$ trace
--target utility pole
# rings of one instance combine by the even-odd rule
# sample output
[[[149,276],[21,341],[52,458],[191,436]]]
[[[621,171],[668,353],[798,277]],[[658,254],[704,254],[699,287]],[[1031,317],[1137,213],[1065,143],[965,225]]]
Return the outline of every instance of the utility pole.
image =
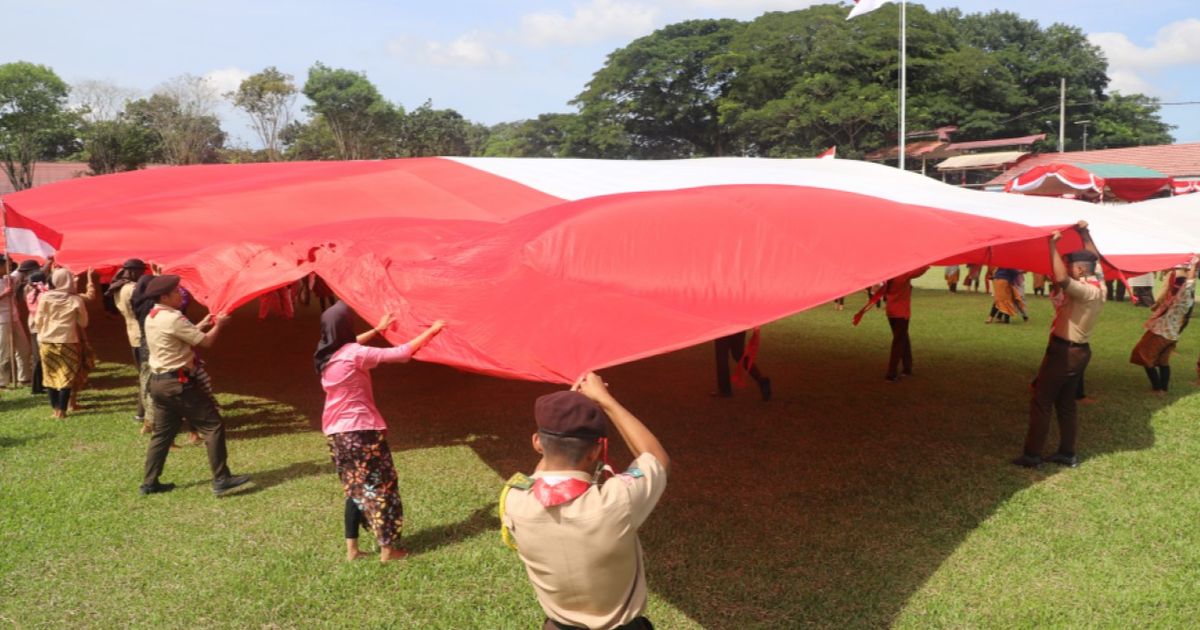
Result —
[[[1083,129],[1082,134],[1082,151],[1087,151],[1088,126],[1093,122],[1090,120],[1083,120],[1081,121],[1076,121],[1075,124],[1082,125]]]
[[[1065,142],[1065,111],[1066,89],[1066,82],[1065,77],[1060,79],[1060,114],[1059,137],[1057,147],[1057,151],[1060,153],[1064,152]]]

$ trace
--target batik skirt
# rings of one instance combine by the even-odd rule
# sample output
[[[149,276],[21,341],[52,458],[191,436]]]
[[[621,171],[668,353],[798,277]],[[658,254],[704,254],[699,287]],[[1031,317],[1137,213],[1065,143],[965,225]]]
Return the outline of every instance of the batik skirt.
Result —
[[[345,494],[359,509],[381,546],[388,547],[398,547],[403,526],[403,508],[398,489],[398,481],[391,453],[383,431],[350,431],[327,436],[333,462],[342,482]]]
[[[1131,353],[1130,362],[1145,367],[1169,366],[1170,357],[1177,345],[1177,341],[1173,341],[1147,330]]]
[[[82,360],[79,343],[62,343],[40,342],[39,349],[42,366],[43,383],[45,387],[55,389],[67,389],[73,387],[81,370]]]

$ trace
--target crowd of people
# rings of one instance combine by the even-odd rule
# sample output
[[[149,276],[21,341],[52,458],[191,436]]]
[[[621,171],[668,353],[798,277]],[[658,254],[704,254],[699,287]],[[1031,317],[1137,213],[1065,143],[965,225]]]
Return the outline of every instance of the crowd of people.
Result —
[[[643,553],[637,533],[664,493],[671,460],[653,432],[612,396],[600,375],[587,373],[569,389],[537,398],[531,447],[539,459],[531,475],[515,474],[502,488],[499,506],[502,538],[519,556],[546,616],[545,629],[604,628],[638,629],[654,627],[645,616],[647,593]],[[397,475],[387,438],[388,424],[375,403],[370,370],[382,364],[407,362],[446,327],[438,320],[407,342],[391,347],[369,345],[395,324],[390,313],[365,332],[355,333],[354,313],[314,276],[265,296],[259,316],[294,314],[291,302],[303,293],[317,297],[323,314],[313,365],[326,398],[320,423],[345,496],[343,508],[346,559],[363,557],[358,537],[364,528],[374,536],[383,563],[406,557],[402,541],[404,514]],[[198,351],[213,347],[229,317],[211,313],[194,324],[185,311],[190,300],[178,276],[156,273],[142,260],[130,259],[116,272],[103,295],[123,318],[132,361],[138,371],[134,418],[150,436],[140,491],[144,496],[172,491],[176,485],[159,480],[176,436],[187,424],[195,440],[206,444],[214,494],[220,496],[251,481],[248,476],[233,474],[228,466],[225,430],[211,380]],[[51,260],[44,265],[25,260],[0,280],[0,384],[26,386],[48,398],[54,419],[67,419],[95,359],[87,340],[89,306],[100,298],[97,276],[89,270],[77,277]],[[1060,256],[1058,232],[1049,239],[1051,275],[1033,278],[1034,295],[1044,294],[1047,284],[1055,312],[1047,348],[1031,389],[1028,432],[1017,465],[1036,468],[1047,462],[1076,467],[1077,406],[1091,354],[1090,337],[1108,296],[1096,248],[1083,221],[1075,227],[1085,247]],[[1169,272],[1150,316],[1129,361],[1144,368],[1155,394],[1166,394],[1170,381],[1170,358],[1194,308],[1198,257]],[[893,338],[885,378],[891,384],[913,373],[913,351],[907,327],[912,316],[912,281],[929,271],[923,266],[869,289],[870,299],[855,321],[873,307],[884,306]],[[732,385],[752,378],[765,402],[772,398],[771,381],[755,366],[759,331],[755,329],[748,345],[745,331],[715,340],[718,397],[732,396]],[[1008,323],[1017,314],[1027,321],[1022,270],[968,265],[964,289],[978,291],[981,277],[994,297],[988,322]],[[618,474],[606,457],[610,427],[616,430],[636,459]],[[1045,457],[1043,448],[1056,413],[1060,438],[1057,450]],[[959,267],[943,273],[949,290],[957,293]],[[1135,289],[1137,302],[1148,299]]]

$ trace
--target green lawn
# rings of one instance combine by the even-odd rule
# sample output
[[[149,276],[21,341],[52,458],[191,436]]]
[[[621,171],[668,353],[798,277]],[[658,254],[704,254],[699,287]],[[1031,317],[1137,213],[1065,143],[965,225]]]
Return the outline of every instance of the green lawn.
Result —
[[[985,296],[918,290],[912,327],[917,376],[894,385],[883,382],[889,332],[881,312],[854,329],[848,320],[863,298],[854,295],[844,313],[825,306],[766,327],[760,364],[774,380],[777,399],[766,405],[746,390],[731,400],[712,400],[712,351],[708,344],[604,372],[615,394],[656,431],[674,459],[673,478],[663,501],[642,532],[652,596],[650,615],[661,628],[848,627],[1185,627],[1200,619],[1200,398],[1193,367],[1200,346],[1195,329],[1185,333],[1170,397],[1152,398],[1142,371],[1126,362],[1147,311],[1122,303],[1108,305],[1097,332],[1087,385],[1099,404],[1081,408],[1081,468],[1028,471],[1007,464],[1020,450],[1027,418],[1028,389],[1044,348],[1051,311],[1047,299],[1032,300],[1033,322],[983,326],[990,301]],[[552,386],[490,379],[423,364],[381,368],[374,376],[379,403],[390,424],[405,504],[409,559],[398,565],[343,561],[341,490],[316,424],[322,399],[310,362],[318,328],[311,308],[294,322],[260,322],[241,312],[208,356],[226,413],[232,470],[253,475],[256,486],[219,500],[212,497],[203,447],[172,451],[163,479],[181,485],[172,493],[141,498],[137,492],[146,443],[131,420],[132,377],[118,323],[98,315],[92,332],[103,362],[81,401],[90,408],[63,422],[52,421],[46,403],[20,392],[6,391],[0,405],[0,627],[255,627],[538,628],[542,616],[516,556],[499,543],[495,504],[501,480],[536,463],[528,443],[533,399]]]

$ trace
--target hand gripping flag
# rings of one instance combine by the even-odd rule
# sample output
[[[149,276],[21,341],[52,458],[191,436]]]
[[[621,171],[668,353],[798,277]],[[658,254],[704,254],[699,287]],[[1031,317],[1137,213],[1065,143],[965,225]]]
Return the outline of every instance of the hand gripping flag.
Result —
[[[885,4],[895,0],[854,0],[855,4],[846,20],[871,12]]]
[[[3,214],[4,238],[4,249],[7,254],[14,254],[25,255],[47,258],[54,255],[61,246],[63,238],[61,234],[39,223],[21,215],[0,201],[0,207]]]

